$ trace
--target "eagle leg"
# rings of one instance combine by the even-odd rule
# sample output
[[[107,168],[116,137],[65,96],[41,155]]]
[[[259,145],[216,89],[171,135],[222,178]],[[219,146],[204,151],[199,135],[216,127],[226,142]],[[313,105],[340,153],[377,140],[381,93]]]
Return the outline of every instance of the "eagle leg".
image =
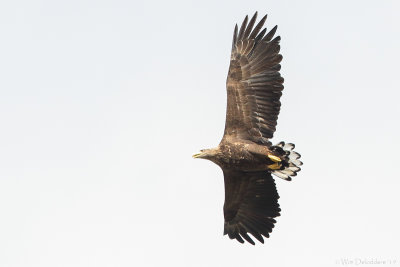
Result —
[[[271,154],[266,155],[268,156],[268,158],[272,160],[272,161],[277,163],[282,161],[279,157]]]

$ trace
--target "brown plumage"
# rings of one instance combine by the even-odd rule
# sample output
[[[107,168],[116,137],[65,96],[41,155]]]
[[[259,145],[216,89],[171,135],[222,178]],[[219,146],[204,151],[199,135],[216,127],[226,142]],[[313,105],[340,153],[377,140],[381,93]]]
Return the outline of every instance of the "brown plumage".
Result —
[[[281,142],[273,146],[269,140],[273,135],[276,128],[278,115],[280,110],[280,99],[283,88],[283,79],[279,73],[282,57],[279,53],[280,49],[280,36],[274,37],[277,27],[272,28],[269,32],[262,28],[268,16],[264,16],[254,27],[257,16],[257,11],[249,22],[247,15],[238,31],[237,24],[234,30],[230,65],[226,84],[227,90],[227,104],[226,121],[224,135],[218,147],[202,150],[193,157],[211,160],[222,168],[224,174],[225,190],[224,219],[224,234],[243,243],[245,240],[254,245],[251,235],[262,243],[264,242],[263,236],[268,238],[276,222],[274,218],[280,215],[280,208],[278,202],[279,197],[272,174],[289,181],[300,169],[301,162],[299,154],[293,151],[294,145]]]

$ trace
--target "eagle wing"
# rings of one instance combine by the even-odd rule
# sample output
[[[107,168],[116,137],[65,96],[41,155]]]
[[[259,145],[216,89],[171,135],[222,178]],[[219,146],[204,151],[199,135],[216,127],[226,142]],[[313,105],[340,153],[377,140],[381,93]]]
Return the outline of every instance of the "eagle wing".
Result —
[[[224,169],[225,192],[224,215],[225,220],[224,225],[224,235],[228,234],[231,239],[237,239],[239,242],[244,243],[244,239],[254,245],[255,243],[248,234],[249,233],[262,243],[264,243],[263,236],[268,238],[270,233],[276,222],[274,218],[280,215],[280,208],[278,202],[279,196],[277,192],[274,180],[269,172],[248,172],[228,170]]]
[[[267,16],[264,16],[257,25],[253,29],[257,16],[257,11],[248,24],[248,16],[244,19],[238,34],[238,27],[236,26],[234,31],[229,72],[227,79],[227,109],[224,136],[231,135],[242,139],[251,140],[258,143],[266,143],[268,138],[272,138],[274,133],[280,108],[280,98],[282,94],[283,86],[283,79],[279,73],[282,57],[279,53],[280,49],[280,38],[279,36],[272,39],[276,31],[277,25],[265,35],[267,29],[260,31],[263,26]]]

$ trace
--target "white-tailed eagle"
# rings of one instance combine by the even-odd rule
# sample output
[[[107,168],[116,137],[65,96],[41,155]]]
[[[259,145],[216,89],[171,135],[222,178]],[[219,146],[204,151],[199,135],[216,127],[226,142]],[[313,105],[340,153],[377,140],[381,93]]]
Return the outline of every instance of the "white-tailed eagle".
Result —
[[[276,222],[275,218],[280,215],[280,208],[278,202],[279,197],[272,174],[289,181],[300,169],[300,154],[293,151],[294,144],[281,142],[273,146],[270,141],[274,134],[281,105],[280,100],[283,88],[283,79],[280,74],[282,56],[280,54],[280,36],[274,37],[277,27],[272,28],[267,34],[266,28],[262,29],[267,16],[263,17],[255,27],[257,11],[249,22],[247,15],[238,31],[237,24],[234,31],[229,71],[226,84],[227,92],[227,102],[226,121],[224,135],[218,147],[210,149],[205,149],[192,157],[210,160],[220,166],[224,174],[225,189],[224,218],[224,234],[243,243],[245,240],[254,245],[255,244],[249,234],[263,243],[263,237],[269,237]]]

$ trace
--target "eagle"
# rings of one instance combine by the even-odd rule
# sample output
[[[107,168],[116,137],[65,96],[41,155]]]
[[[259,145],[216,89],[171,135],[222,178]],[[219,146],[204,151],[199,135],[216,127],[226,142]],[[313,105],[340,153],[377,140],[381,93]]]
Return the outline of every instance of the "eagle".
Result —
[[[225,198],[223,209],[224,219],[224,234],[242,243],[246,241],[254,245],[253,237],[264,244],[264,237],[268,238],[276,222],[275,218],[280,215],[279,197],[272,174],[289,182],[300,170],[302,163],[299,159],[301,155],[294,151],[294,144],[282,142],[273,145],[270,141],[276,129],[278,115],[280,111],[280,98],[282,94],[284,80],[280,74],[282,56],[280,52],[280,36],[274,37],[278,26],[273,27],[267,34],[266,28],[262,29],[267,18],[266,14],[254,27],[257,17],[257,11],[249,22],[247,15],[239,30],[237,23],[234,29],[230,63],[226,84],[227,96],[226,120],[223,138],[218,146],[214,148],[201,150],[192,157],[210,160],[221,168],[224,176]]]

